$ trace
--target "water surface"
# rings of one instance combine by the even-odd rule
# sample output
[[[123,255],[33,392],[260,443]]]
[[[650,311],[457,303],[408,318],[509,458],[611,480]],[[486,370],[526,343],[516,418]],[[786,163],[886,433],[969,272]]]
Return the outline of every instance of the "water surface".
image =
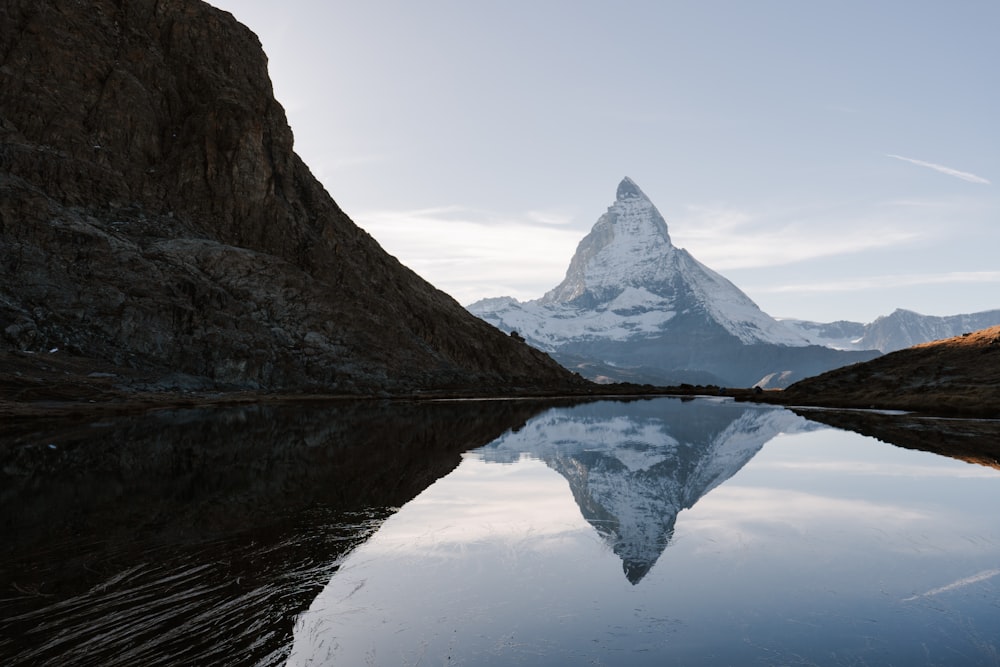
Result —
[[[10,436],[2,441],[0,653],[6,664],[572,665],[811,664],[834,665],[995,665],[1000,657],[1000,471],[834,429],[784,409],[712,399],[661,399],[555,407],[521,402],[465,402],[188,411]]]

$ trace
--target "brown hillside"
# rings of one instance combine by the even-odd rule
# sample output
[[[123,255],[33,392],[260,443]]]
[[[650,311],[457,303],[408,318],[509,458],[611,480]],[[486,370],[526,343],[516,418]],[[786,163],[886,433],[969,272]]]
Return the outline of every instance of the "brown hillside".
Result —
[[[871,361],[840,368],[796,383],[781,392],[767,392],[759,397],[766,401],[794,405],[911,410],[931,414],[953,414],[1000,418],[1000,326],[924,344],[888,354]]]

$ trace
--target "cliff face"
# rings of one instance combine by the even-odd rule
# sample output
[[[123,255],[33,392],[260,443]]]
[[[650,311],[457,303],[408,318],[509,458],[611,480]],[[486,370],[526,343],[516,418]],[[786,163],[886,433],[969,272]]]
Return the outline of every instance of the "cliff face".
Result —
[[[351,222],[293,151],[293,138],[283,110],[273,97],[265,56],[255,35],[229,15],[197,0],[51,0],[6,0],[0,8],[0,349],[33,351],[60,350],[125,366],[200,376],[213,383],[277,389],[311,387],[348,391],[570,384],[577,381],[551,360],[466,313],[459,304],[409,271]]]

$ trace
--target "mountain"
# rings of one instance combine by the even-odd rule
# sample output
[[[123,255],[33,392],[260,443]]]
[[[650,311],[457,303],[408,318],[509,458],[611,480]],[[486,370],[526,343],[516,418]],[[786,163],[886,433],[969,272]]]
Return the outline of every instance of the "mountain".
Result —
[[[827,323],[822,323],[804,320],[790,319],[781,319],[783,323],[813,344],[843,350],[850,350],[859,349],[864,339],[866,325],[862,323],[843,320]]]
[[[898,309],[889,315],[879,317],[870,323],[840,322],[825,324],[799,320],[782,320],[786,324],[815,344],[846,350],[873,349],[886,353],[937,340],[948,338],[994,326],[1000,325],[1000,310],[994,310],[940,317],[923,315],[909,310]]]
[[[522,388],[578,386],[581,381],[544,355],[487,325],[394,259],[342,211],[293,150],[293,136],[281,106],[273,97],[266,59],[257,37],[228,14],[198,0],[96,0],[84,3],[7,0],[0,5],[0,295],[0,356],[21,363],[50,354],[79,359],[84,378],[89,361],[100,375],[139,377],[152,388],[310,389],[342,393],[444,389],[505,392]]]
[[[746,409],[746,404],[677,401],[645,404],[630,403],[626,413],[619,404],[605,402],[552,411],[537,416],[520,429],[477,451],[487,462],[510,463],[518,460],[523,453],[543,461],[566,479],[581,513],[622,560],[624,575],[635,585],[650,571],[670,542],[679,512],[692,507],[706,494],[737,473],[766,443],[781,432],[790,433],[809,428],[806,420],[786,410]]]
[[[782,391],[761,393],[752,399],[790,405],[853,408],[871,408],[908,410],[940,415],[967,415],[994,418],[1000,417],[1000,326],[989,328],[892,352],[871,361],[833,370],[795,383]]]
[[[563,281],[539,299],[522,303],[510,297],[484,299],[468,306],[468,310],[503,330],[517,333],[527,341],[583,375],[598,380],[631,380],[634,376],[653,377],[661,384],[695,383],[746,386],[761,382],[765,377],[783,378],[784,382],[878,355],[874,352],[841,352],[811,344],[807,338],[761,311],[753,301],[728,280],[672,244],[664,218],[634,181],[625,177],[617,188],[616,199],[578,246]]]

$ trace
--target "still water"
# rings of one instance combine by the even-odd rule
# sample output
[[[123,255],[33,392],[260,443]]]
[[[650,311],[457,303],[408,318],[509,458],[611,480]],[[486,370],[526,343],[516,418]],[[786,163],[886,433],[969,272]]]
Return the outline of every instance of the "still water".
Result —
[[[358,404],[165,412],[92,424],[51,425],[1,436],[0,663],[17,665],[997,665],[1000,653],[1000,469],[888,443],[814,421],[824,415],[713,399],[659,399],[556,406],[514,401]],[[966,446],[963,429],[976,429],[979,443],[1000,438],[997,423],[916,423],[905,443],[933,442],[936,449]],[[907,418],[880,416],[897,427]]]

